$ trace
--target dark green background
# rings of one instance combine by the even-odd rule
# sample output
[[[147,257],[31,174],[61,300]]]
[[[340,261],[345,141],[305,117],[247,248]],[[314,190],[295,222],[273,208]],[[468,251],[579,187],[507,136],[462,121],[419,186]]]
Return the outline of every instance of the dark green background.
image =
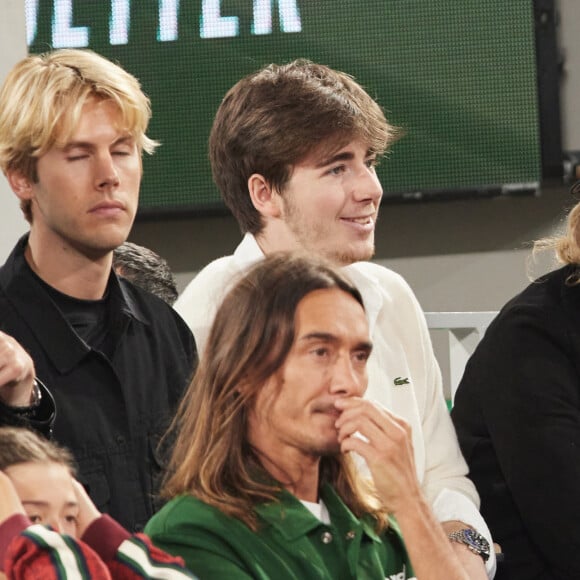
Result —
[[[541,169],[532,0],[299,0],[303,32],[282,34],[275,16],[272,35],[251,36],[252,1],[222,1],[221,16],[234,15],[240,17],[240,34],[237,38],[205,39],[199,38],[200,1],[181,0],[178,41],[157,42],[157,0],[140,0],[131,2],[131,27],[128,45],[110,46],[108,36],[110,2],[102,0],[74,1],[74,26],[91,26],[90,48],[114,60],[137,76],[152,101],[153,117],[148,134],[163,143],[154,156],[146,159],[141,201],[141,212],[198,211],[220,208],[219,195],[211,179],[207,155],[207,139],[215,111],[226,91],[241,77],[267,63],[305,57],[351,73],[384,108],[390,121],[404,128],[407,133],[377,169],[387,198],[435,190],[458,191],[540,181]],[[51,46],[52,1],[39,0],[37,35],[29,50],[43,52]]]

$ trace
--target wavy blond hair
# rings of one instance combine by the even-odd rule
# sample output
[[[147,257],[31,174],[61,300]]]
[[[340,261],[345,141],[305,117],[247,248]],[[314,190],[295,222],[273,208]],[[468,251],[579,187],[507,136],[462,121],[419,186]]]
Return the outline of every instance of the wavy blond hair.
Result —
[[[580,265],[580,201],[569,212],[566,221],[566,228],[564,233],[559,236],[551,236],[543,238],[534,242],[533,249],[533,254],[549,250],[553,250],[558,262],[565,265],[576,264]],[[568,285],[575,285],[580,283],[580,275],[574,274],[567,279]]]
[[[118,107],[124,127],[135,139],[140,151],[153,153],[158,143],[145,135],[151,115],[150,102],[143,92],[137,79],[119,66],[90,50],[63,49],[39,55],[31,55],[17,63],[8,75],[0,91],[0,168],[3,172],[16,171],[33,181],[37,181],[36,160],[55,145],[64,145],[77,126],[84,106],[89,99],[94,98],[113,101]],[[30,201],[21,204],[26,219],[31,222]]]

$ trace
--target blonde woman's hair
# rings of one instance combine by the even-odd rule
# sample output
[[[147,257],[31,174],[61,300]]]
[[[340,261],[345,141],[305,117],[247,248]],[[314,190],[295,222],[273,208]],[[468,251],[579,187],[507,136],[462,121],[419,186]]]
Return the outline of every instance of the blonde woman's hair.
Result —
[[[281,368],[293,344],[295,331],[295,313],[299,302],[310,292],[321,289],[336,288],[349,294],[362,305],[361,295],[353,285],[332,267],[322,260],[287,254],[275,254],[257,263],[228,293],[216,315],[200,365],[182,402],[169,434],[176,437],[164,490],[165,498],[189,493],[256,530],[258,524],[254,507],[259,503],[275,501],[283,486],[271,478],[262,465],[259,453],[248,441],[248,414],[265,382]],[[339,495],[355,515],[369,514],[376,519],[378,529],[385,529],[389,514],[379,503],[370,486],[358,476],[350,457],[340,454],[320,458],[320,482],[332,484]]]
[[[552,236],[541,239],[534,242],[533,251],[534,255],[540,252],[548,250],[553,250],[558,262],[565,265],[576,264],[580,265],[580,203],[577,203],[570,211],[567,216],[565,233],[559,236]],[[575,285],[580,283],[580,276],[574,275],[567,280],[567,284]]]
[[[151,115],[149,99],[143,92],[137,79],[119,66],[90,50],[63,49],[39,55],[31,55],[16,64],[7,77],[0,91],[0,168],[3,172],[16,171],[32,181],[37,182],[36,160],[55,145],[64,145],[77,127],[84,105],[92,98],[113,101],[119,109],[124,127],[134,138],[140,151],[153,153],[158,143],[145,135]],[[26,220],[31,221],[30,201],[21,204]]]

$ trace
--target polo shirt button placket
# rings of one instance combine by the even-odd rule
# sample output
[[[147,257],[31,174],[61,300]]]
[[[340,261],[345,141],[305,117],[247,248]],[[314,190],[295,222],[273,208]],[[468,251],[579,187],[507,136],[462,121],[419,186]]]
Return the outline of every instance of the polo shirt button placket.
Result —
[[[322,532],[321,539],[324,544],[328,544],[332,542],[333,538],[332,534],[329,532],[327,531],[323,533]]]

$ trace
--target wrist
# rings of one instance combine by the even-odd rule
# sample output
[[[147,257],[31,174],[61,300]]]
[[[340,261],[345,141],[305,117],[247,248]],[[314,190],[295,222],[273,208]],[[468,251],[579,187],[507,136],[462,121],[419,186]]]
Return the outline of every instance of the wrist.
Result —
[[[40,406],[41,401],[42,397],[42,392],[39,383],[36,378],[33,381],[32,389],[30,394],[30,398],[28,404],[24,406],[28,409],[32,409]]]
[[[11,408],[17,412],[27,412],[31,411],[40,406],[42,398],[42,392],[39,383],[39,381],[35,378],[32,383],[32,387],[30,391],[27,399],[23,397],[27,402],[22,403],[14,401],[15,402],[10,402],[4,401],[4,404]]]

